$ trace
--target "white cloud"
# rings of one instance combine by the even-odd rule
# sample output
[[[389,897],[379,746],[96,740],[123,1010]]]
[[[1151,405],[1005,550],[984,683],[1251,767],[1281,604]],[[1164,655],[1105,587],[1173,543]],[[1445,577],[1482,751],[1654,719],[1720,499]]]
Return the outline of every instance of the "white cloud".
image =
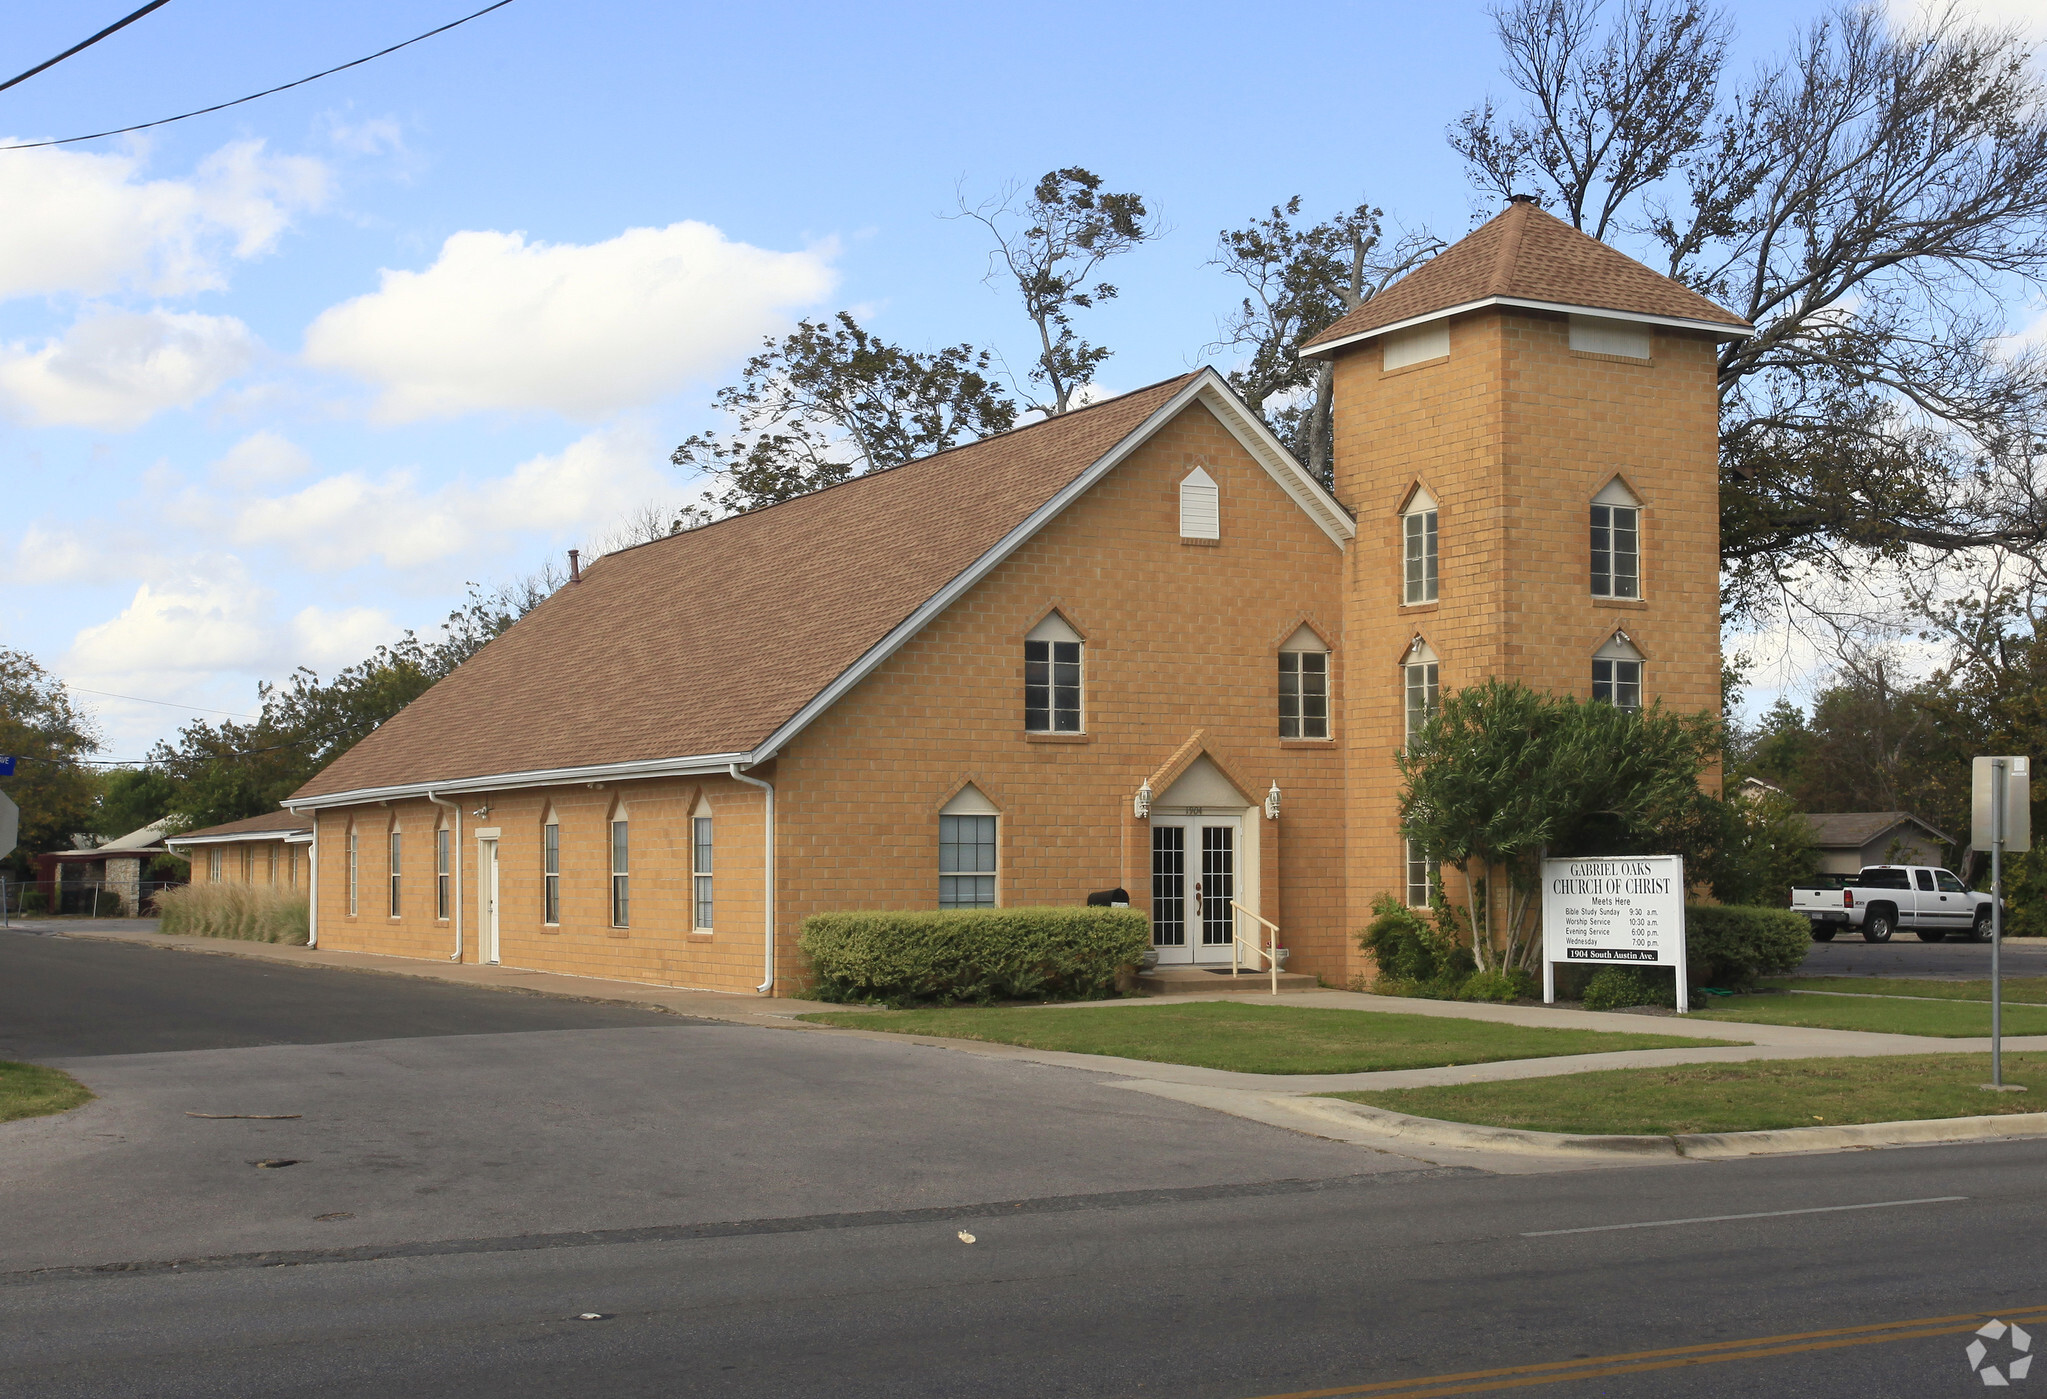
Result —
[[[20,342],[0,347],[0,402],[13,417],[36,426],[70,425],[131,430],[161,411],[196,403],[247,366],[258,347],[252,332],[237,318],[154,311],[140,314],[97,314],[76,322],[62,337],[32,349]]]
[[[297,212],[318,207],[329,195],[330,173],[318,159],[269,155],[260,140],[232,142],[207,158],[190,179],[143,179],[140,156],[51,149],[10,152],[0,169],[0,298],[67,293],[102,295],[122,288],[174,296],[225,286],[222,252],[245,259],[269,250]]]
[[[792,311],[825,297],[835,283],[832,245],[784,254],[729,241],[711,225],[685,221],[661,229],[639,228],[593,245],[528,243],[522,234],[468,230],[449,237],[433,265],[421,272],[385,270],[379,290],[328,309],[306,332],[306,358],[316,366],[347,373],[381,389],[375,414],[390,422],[494,409],[547,409],[586,419],[653,402],[751,350]]]
[[[1961,0],[1954,8],[1961,19],[1974,24],[1999,28],[2015,27],[2032,36],[2047,35],[2047,4],[2040,0]],[[1949,0],[1888,0],[1887,9],[1893,28],[1907,32],[1920,29],[1945,14],[1949,8]]]
[[[242,487],[267,485],[294,479],[311,470],[311,459],[303,449],[277,433],[265,429],[243,439],[209,467],[208,474],[215,481],[225,485]]]
[[[231,513],[230,536],[237,547],[281,547],[300,568],[339,571],[380,556],[388,568],[415,568],[495,548],[510,534],[573,535],[610,522],[639,503],[674,488],[662,451],[650,431],[638,426],[609,428],[584,436],[559,453],[534,456],[502,477],[424,488],[413,472],[401,471],[374,478],[353,472],[327,477],[291,494],[243,503]],[[217,514],[214,505],[195,506],[195,516]]]

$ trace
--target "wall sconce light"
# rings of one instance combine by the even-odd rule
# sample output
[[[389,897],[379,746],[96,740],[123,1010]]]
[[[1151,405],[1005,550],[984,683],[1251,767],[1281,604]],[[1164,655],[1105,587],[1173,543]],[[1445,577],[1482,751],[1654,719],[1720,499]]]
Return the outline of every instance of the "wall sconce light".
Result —
[[[1135,795],[1133,801],[1133,808],[1134,816],[1139,819],[1147,818],[1149,814],[1153,795],[1147,778]]]
[[[1264,808],[1267,819],[1276,821],[1279,817],[1282,797],[1281,791],[1275,780],[1265,796]]]
[[[475,809],[470,813],[473,818],[486,819],[490,816],[491,808],[487,803]]]

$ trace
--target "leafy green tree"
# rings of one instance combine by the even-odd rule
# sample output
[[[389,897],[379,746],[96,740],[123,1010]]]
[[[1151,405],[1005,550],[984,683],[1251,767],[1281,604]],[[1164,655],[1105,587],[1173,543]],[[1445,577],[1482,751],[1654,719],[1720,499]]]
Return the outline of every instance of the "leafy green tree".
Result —
[[[1720,903],[1747,906],[1788,906],[1792,884],[1811,877],[1820,865],[1814,830],[1791,795],[1780,791],[1756,793],[1737,792],[1718,806],[1723,823],[1720,837],[1699,871]]]
[[[1741,82],[1722,84],[1729,24],[1702,0],[1513,0],[1495,14],[1508,78],[1524,100],[1508,115],[1487,104],[1466,114],[1449,135],[1478,187],[1498,196],[1529,189],[1594,236],[1644,235],[1673,276],[1754,322],[1757,334],[1722,346],[1718,363],[1722,426],[1722,544],[1729,610],[1767,611],[1789,595],[1853,577],[1872,561],[2006,548],[2037,560],[2047,540],[2047,508],[2035,474],[2038,423],[2047,390],[2039,354],[2005,344],[2005,315],[2047,279],[2047,87],[2017,32],[1972,25],[1957,7],[1901,33],[1883,6],[1840,4],[1809,25],[1786,53]]]
[[[1113,352],[1079,337],[1072,322],[1073,311],[1090,309],[1118,297],[1120,288],[1096,277],[1103,262],[1131,251],[1161,234],[1162,226],[1137,193],[1104,193],[1102,179],[1084,168],[1070,167],[1047,172],[1027,193],[1016,185],[975,206],[959,198],[959,216],[984,224],[994,241],[989,278],[1013,281],[1038,336],[1039,349],[1026,379],[1045,391],[1026,406],[1050,417],[1080,406],[1077,397]]]
[[[1296,196],[1243,228],[1221,232],[1213,264],[1244,284],[1247,293],[1223,325],[1221,338],[1209,350],[1236,350],[1248,358],[1228,376],[1233,388],[1253,406],[1296,455],[1328,487],[1333,478],[1331,365],[1326,361],[1302,362],[1300,346],[1431,256],[1443,245],[1425,230],[1401,234],[1388,244],[1384,239],[1381,210],[1368,204],[1306,228],[1299,225],[1301,198]]]
[[[1678,854],[1700,863],[1712,852],[1722,828],[1717,802],[1700,788],[1700,779],[1719,755],[1719,724],[1708,714],[1682,715],[1655,707],[1638,712],[1536,692],[1523,684],[1492,679],[1450,695],[1400,754],[1402,831],[1431,863],[1455,867],[1463,877],[1466,905],[1480,970],[1525,968],[1537,958],[1541,860],[1585,855]]]
[[[991,378],[989,354],[964,343],[921,354],[879,341],[842,311],[829,322],[804,322],[780,343],[771,338],[746,364],[739,383],[720,390],[714,400],[738,425],[731,434],[693,434],[673,451],[671,463],[703,472],[717,482],[716,492],[683,512],[673,529],[706,523],[720,515],[772,505],[848,479],[1004,431],[1013,426],[1016,410]]]
[[[26,872],[29,854],[70,847],[73,836],[92,831],[93,804],[100,782],[86,758],[101,748],[99,735],[90,720],[78,711],[62,681],[52,676],[26,652],[0,648],[0,754],[17,758],[14,777],[0,779],[0,787],[20,808],[19,839],[10,863],[17,872]]]
[[[91,830],[110,840],[130,833],[174,814],[178,795],[176,784],[159,769],[144,767],[132,769],[116,769],[104,774],[101,780]]]

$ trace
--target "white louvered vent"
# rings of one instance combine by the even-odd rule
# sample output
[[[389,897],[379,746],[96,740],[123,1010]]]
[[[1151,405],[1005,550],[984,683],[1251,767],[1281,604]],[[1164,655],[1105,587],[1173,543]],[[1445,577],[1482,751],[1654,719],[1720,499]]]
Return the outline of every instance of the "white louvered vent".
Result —
[[[1197,468],[1180,483],[1180,534],[1182,538],[1213,540],[1220,538],[1219,486],[1203,469]]]

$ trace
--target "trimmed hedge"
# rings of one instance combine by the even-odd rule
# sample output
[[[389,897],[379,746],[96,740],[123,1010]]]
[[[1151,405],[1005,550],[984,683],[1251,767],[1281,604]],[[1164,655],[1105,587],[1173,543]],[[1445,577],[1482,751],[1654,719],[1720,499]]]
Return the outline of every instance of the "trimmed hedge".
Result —
[[[1141,909],[1036,907],[903,912],[861,911],[812,915],[802,923],[799,944],[817,977],[817,994],[826,1001],[897,1006],[1036,999],[1094,999],[1112,994],[1119,969],[1135,966],[1152,945],[1149,920]]]
[[[1811,949],[1810,924],[1805,917],[1783,908],[1693,904],[1686,907],[1688,965],[1692,986],[1726,986],[1746,984],[1759,976],[1789,972],[1801,964]]]

